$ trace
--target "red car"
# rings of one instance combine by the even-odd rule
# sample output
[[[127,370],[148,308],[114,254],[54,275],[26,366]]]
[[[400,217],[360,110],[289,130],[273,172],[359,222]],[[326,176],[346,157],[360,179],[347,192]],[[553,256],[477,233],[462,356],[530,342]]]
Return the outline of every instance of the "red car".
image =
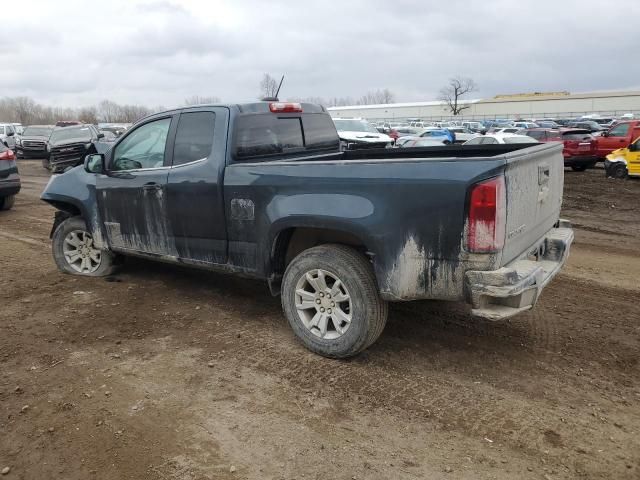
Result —
[[[597,138],[597,153],[599,158],[603,159],[609,154],[615,150],[622,148],[626,148],[635,140],[640,137],[640,120],[636,120],[634,121],[625,121],[617,123],[610,128]]]
[[[597,150],[598,141],[591,134],[588,130],[571,128],[551,129],[537,128],[524,130],[524,134],[533,138],[541,142],[553,142],[551,141],[563,142],[564,146],[563,153],[565,166],[570,167],[575,171],[583,171],[594,166],[599,159]]]

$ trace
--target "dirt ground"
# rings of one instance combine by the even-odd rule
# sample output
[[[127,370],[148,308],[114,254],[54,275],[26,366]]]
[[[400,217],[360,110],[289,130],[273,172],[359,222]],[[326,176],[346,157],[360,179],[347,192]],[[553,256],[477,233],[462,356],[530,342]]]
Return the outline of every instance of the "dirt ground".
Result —
[[[48,236],[54,211],[38,199],[48,177],[37,161],[20,161],[24,186],[13,211],[0,213],[0,469],[11,468],[3,479],[347,479],[636,479],[640,478],[640,259],[640,181],[607,180],[601,168],[583,173],[566,172],[564,216],[574,222],[577,237],[568,266],[546,289],[536,310],[509,321],[493,323],[470,317],[462,306],[436,302],[392,305],[388,326],[377,344],[352,361],[331,361],[310,353],[297,343],[282,316],[278,298],[271,297],[262,283],[137,260],[129,261],[119,275],[105,279],[78,278],[59,273],[53,264]]]

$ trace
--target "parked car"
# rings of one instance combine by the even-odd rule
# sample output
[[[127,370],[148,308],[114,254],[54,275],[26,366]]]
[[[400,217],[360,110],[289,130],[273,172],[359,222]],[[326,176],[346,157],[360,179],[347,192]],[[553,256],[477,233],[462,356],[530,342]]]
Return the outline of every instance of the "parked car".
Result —
[[[69,168],[82,164],[86,155],[98,152],[105,150],[106,143],[100,144],[99,140],[103,138],[104,134],[100,133],[95,126],[89,124],[55,128],[51,134],[47,147],[49,155],[46,161],[46,167],[50,169],[54,173],[59,173]]]
[[[7,147],[4,143],[0,143],[0,210],[9,210],[14,206],[15,197],[19,192],[21,188],[20,178],[16,161],[16,157],[13,151]]]
[[[560,145],[547,144],[482,147],[446,146],[430,149],[340,150],[340,139],[325,107],[305,103],[257,102],[253,104],[191,107],[154,114],[133,125],[106,153],[88,155],[83,166],[52,177],[41,196],[56,209],[52,239],[53,259],[62,272],[95,277],[110,274],[118,264],[118,256],[134,255],[162,261],[266,279],[274,295],[280,295],[285,315],[299,340],[312,351],[330,357],[351,357],[374,343],[385,327],[389,301],[436,299],[470,303],[472,314],[498,321],[532,308],[544,287],[565,263],[574,234],[568,223],[560,218],[564,171]]]
[[[454,134],[454,143],[463,143],[473,138],[478,135],[478,134],[471,131],[464,127],[451,127],[447,129]]]
[[[640,137],[628,146],[628,147],[616,150],[607,155],[605,162],[605,171],[608,177],[619,178],[625,178],[628,176],[640,177]]]
[[[500,128],[494,127],[495,128],[491,128],[491,130],[487,133],[497,134],[510,133],[514,134],[522,131],[524,129],[517,127],[504,127]]]
[[[382,148],[391,147],[395,141],[389,135],[379,132],[373,127],[368,124],[365,120],[357,118],[349,119],[341,119],[335,118],[333,120],[339,135],[343,149],[348,150],[368,148]]]
[[[464,143],[464,145],[486,145],[509,144],[534,144],[539,142],[530,136],[507,133],[503,133],[497,134],[489,133],[485,135],[480,135]]]
[[[451,144],[445,140],[439,140],[435,138],[410,137],[402,140],[402,142],[397,146],[400,148],[425,147],[434,146],[441,146]]]
[[[485,126],[480,122],[474,121],[464,121],[466,122],[462,122],[462,126],[475,133],[478,133],[485,130]]]
[[[416,133],[412,135],[408,135],[408,137],[413,138],[429,138],[433,140],[441,141],[448,144],[450,143],[454,143],[455,138],[453,133],[448,129],[444,128],[432,127],[427,127],[427,128],[420,130]],[[401,137],[397,140],[401,140],[405,137]]]
[[[580,120],[571,122],[567,125],[569,127],[589,130],[591,134],[592,133],[600,133],[605,129],[601,125],[596,122],[592,120]]]
[[[563,118],[565,119],[557,119],[553,120],[561,127],[564,127],[569,125],[570,123],[575,121],[575,119],[569,119]]]
[[[0,142],[7,147],[12,149],[15,148],[15,135],[16,133],[14,125],[9,123],[0,124]]]
[[[538,120],[535,122],[540,128],[555,129],[562,127],[556,122],[552,120]]]
[[[61,120],[56,122],[55,126],[58,127],[62,127],[73,126],[82,125],[83,123],[84,122],[69,120]]]
[[[539,124],[533,122],[519,121],[515,121],[512,126],[521,129],[528,129],[539,128]]]
[[[616,124],[608,130],[604,131],[601,136],[597,137],[597,154],[599,158],[604,159],[615,150],[628,147],[636,138],[640,137],[640,120],[635,120],[633,121],[624,121]]]
[[[21,137],[16,140],[16,155],[20,158],[40,158],[45,159],[48,157],[47,144],[50,136],[53,131],[54,127],[50,125],[31,125],[26,127]]]
[[[575,171],[584,171],[588,168],[593,168],[596,164],[598,160],[597,151],[597,141],[588,130],[568,128],[556,129],[548,129],[540,128],[522,131],[524,134],[533,138],[540,142],[562,142],[564,145],[563,154],[565,166],[571,168]]]

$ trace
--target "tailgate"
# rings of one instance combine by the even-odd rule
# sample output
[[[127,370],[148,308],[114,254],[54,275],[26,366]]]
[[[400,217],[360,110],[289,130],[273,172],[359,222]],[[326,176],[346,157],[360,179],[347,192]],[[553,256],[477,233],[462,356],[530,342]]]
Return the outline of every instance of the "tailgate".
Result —
[[[564,176],[563,143],[551,142],[507,154],[505,174],[507,209],[505,236],[505,244],[501,263],[504,265],[530,251],[558,221],[562,202]]]

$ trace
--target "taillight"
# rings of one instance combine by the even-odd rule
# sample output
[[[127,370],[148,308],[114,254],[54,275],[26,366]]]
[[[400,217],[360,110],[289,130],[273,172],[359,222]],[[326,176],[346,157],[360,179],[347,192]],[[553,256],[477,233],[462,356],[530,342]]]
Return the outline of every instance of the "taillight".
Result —
[[[1,153],[0,154],[0,160],[15,160],[15,156],[13,151],[9,149]]]
[[[506,205],[505,182],[503,175],[480,183],[473,186],[470,193],[467,223],[467,250],[474,253],[496,252],[504,246],[506,216]]]
[[[276,113],[288,113],[303,112],[302,107],[300,103],[282,102],[275,102],[269,104],[269,108],[271,112]]]

